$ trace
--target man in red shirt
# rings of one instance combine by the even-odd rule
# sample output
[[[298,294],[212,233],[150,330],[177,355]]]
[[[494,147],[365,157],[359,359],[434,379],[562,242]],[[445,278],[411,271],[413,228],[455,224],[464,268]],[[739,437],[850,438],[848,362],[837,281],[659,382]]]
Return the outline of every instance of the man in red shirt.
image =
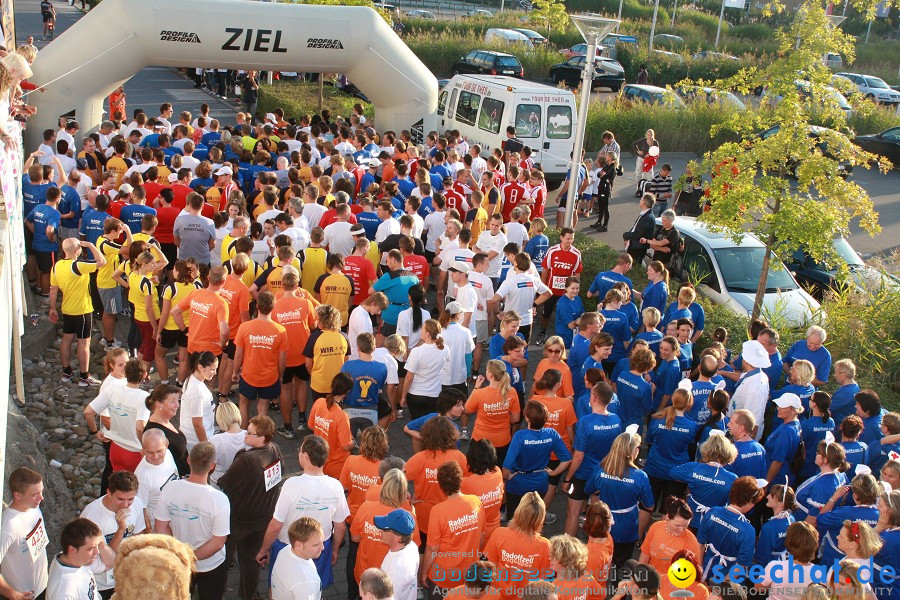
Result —
[[[414,254],[415,245],[412,236],[404,236],[399,239],[398,245],[403,257],[403,267],[416,275],[424,289],[428,290],[428,280],[430,272],[427,259],[423,256]]]
[[[546,338],[546,330],[551,316],[560,297],[565,294],[566,279],[571,276],[576,276],[582,272],[583,268],[580,251],[574,247],[574,229],[567,227],[562,227],[560,234],[560,243],[550,247],[543,259],[541,277],[544,284],[551,288],[553,295],[544,305],[541,322],[541,332],[535,343],[539,345],[543,344]]]
[[[168,186],[159,182],[159,168],[155,166],[148,168],[144,176],[145,182],[143,186],[146,193],[145,198],[148,205],[153,206],[156,199],[162,189]]]
[[[353,280],[355,293],[351,300],[351,309],[363,303],[369,295],[369,290],[377,278],[374,266],[367,256],[370,249],[370,242],[365,236],[365,231],[360,224],[358,232],[351,230],[354,235],[355,241],[354,253],[345,258],[343,272]]]
[[[121,210],[130,203],[130,198],[134,188],[130,184],[125,183],[118,188],[118,193],[115,197],[111,199],[107,212],[111,217],[120,218]]]
[[[190,168],[182,168],[177,172],[176,179],[171,188],[174,194],[173,198],[172,205],[180,210],[184,209],[186,205],[186,197],[193,191],[189,186],[192,176]]]
[[[512,164],[509,168],[509,181],[501,186],[501,194],[503,199],[502,212],[504,222],[510,222],[512,210],[518,206],[526,198],[527,192],[524,186],[518,182],[519,168]]]
[[[160,192],[157,198],[157,216],[158,222],[154,237],[159,241],[163,253],[169,261],[168,269],[170,280],[172,275],[171,272],[177,259],[177,247],[175,246],[173,233],[174,223],[181,210],[172,204],[174,196],[173,190],[169,188],[163,188]]]

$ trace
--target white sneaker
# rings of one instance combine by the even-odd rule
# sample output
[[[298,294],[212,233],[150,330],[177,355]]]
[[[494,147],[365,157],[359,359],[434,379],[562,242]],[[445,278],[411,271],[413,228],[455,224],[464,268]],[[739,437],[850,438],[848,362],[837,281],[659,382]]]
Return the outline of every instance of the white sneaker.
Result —
[[[101,384],[102,382],[96,379],[89,375],[86,377],[78,377],[78,386],[81,387],[96,386]]]
[[[469,438],[469,432],[467,428],[462,428],[460,432],[460,440],[468,440]]]
[[[545,525],[550,525],[554,524],[557,520],[558,518],[556,514],[554,513],[547,512],[545,518]]]

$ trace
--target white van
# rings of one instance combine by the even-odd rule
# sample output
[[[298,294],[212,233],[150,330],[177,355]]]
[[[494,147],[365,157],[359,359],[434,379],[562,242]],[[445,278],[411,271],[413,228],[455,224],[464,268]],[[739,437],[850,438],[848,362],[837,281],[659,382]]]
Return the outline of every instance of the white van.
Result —
[[[505,76],[475,75],[455,75],[439,93],[437,113],[437,129],[441,134],[457,128],[470,144],[479,143],[485,156],[494,148],[501,146],[506,138],[506,126],[515,125],[517,138],[532,149],[532,158],[540,167],[550,182],[560,182],[565,178],[573,147],[576,113],[575,95],[568,90]]]
[[[487,42],[496,42],[510,44],[521,44],[530,49],[534,49],[533,43],[529,37],[523,33],[511,29],[497,28],[490,28],[486,31],[484,41]]]

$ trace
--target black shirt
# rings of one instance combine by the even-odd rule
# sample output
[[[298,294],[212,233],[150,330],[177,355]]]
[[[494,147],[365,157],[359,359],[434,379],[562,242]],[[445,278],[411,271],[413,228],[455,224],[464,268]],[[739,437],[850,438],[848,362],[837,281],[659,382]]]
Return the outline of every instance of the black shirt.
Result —
[[[398,233],[388,235],[384,240],[378,244],[380,252],[384,254],[393,249],[399,249],[399,240],[407,235]],[[414,247],[413,254],[417,255],[424,256],[424,245],[421,239],[413,237]]]
[[[503,147],[506,152],[513,153],[520,152],[524,149],[524,144],[518,138],[514,137],[506,140]]]
[[[652,239],[659,241],[668,240],[670,252],[666,252],[654,251],[653,259],[667,265],[670,263],[672,257],[678,251],[680,243],[680,236],[674,226],[667,231],[662,225],[658,225],[655,230]]]

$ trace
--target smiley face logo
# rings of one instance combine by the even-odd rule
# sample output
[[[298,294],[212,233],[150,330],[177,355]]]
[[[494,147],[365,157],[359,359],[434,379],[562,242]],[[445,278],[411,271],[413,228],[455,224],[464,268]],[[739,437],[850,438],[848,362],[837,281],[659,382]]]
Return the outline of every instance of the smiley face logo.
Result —
[[[668,571],[668,578],[671,584],[678,588],[687,588],[695,582],[697,575],[694,565],[688,560],[681,558],[672,563]]]

